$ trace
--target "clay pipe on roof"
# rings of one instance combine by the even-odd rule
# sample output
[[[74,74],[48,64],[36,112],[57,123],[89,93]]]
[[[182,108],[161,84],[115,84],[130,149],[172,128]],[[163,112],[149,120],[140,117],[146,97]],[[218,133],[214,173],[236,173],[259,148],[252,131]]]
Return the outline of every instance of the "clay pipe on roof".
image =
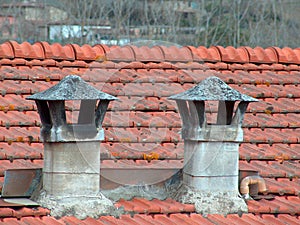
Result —
[[[261,177],[257,175],[252,175],[254,176],[248,176],[242,179],[242,180],[240,184],[240,193],[242,194],[243,198],[247,200],[251,199],[250,194],[250,185],[257,185],[258,187],[258,192],[263,193],[265,193],[267,190],[265,182],[265,180]]]

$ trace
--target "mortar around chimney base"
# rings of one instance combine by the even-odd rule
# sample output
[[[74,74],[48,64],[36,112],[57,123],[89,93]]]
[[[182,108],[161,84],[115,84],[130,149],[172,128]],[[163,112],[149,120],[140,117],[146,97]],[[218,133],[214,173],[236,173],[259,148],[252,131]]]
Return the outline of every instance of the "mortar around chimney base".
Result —
[[[183,183],[179,189],[174,197],[177,201],[188,204],[194,204],[195,206],[196,212],[205,216],[209,214],[221,214],[225,215],[230,214],[238,214],[247,213],[248,209],[247,205],[244,200],[240,197],[238,191],[208,191],[210,190],[205,191],[199,190],[189,186]]]
[[[50,195],[43,190],[39,194],[34,200],[44,207],[48,208],[51,212],[51,216],[59,218],[66,216],[74,216],[80,219],[84,219],[88,217],[97,218],[103,215],[109,215],[116,214],[117,211],[113,204],[111,200],[107,199],[100,191],[97,194],[93,195],[60,196],[56,196]]]

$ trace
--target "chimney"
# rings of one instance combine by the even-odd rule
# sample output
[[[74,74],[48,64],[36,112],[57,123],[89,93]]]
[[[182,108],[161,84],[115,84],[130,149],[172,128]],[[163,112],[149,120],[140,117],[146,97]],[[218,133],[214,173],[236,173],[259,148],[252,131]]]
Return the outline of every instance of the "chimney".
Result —
[[[243,199],[239,197],[238,185],[239,179],[239,143],[243,141],[243,135],[242,124],[245,112],[249,103],[258,101],[231,88],[227,84],[217,77],[209,77],[194,87],[184,92],[169,97],[169,99],[176,100],[182,121],[182,127],[181,134],[184,141],[184,157],[183,182],[175,197],[178,200],[185,203],[194,203],[198,213],[205,214],[225,214],[247,212],[247,206]],[[212,123],[207,122],[206,114],[205,101],[217,101],[218,103],[216,122]],[[236,107],[234,102],[239,102]]]
[[[78,218],[93,217],[106,213],[112,208],[112,203],[107,199],[103,195],[100,191],[100,143],[104,138],[104,132],[102,124],[109,102],[116,99],[115,97],[100,91],[94,88],[77,76],[69,75],[64,78],[56,85],[42,92],[27,97],[28,100],[35,100],[42,125],[40,135],[44,145],[44,157],[43,180],[42,189],[35,200],[41,205],[50,209],[53,216],[60,217],[67,215],[77,216]],[[77,124],[67,121],[66,110],[66,102],[75,105],[77,101],[80,105]],[[72,113],[76,116],[76,111]]]

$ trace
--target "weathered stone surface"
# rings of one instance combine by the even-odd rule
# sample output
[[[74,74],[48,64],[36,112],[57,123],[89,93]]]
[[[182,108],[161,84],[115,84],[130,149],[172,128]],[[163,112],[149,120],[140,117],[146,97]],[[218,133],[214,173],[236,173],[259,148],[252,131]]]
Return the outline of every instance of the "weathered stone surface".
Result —
[[[49,195],[45,191],[41,191],[37,198],[32,199],[37,202],[42,206],[51,210],[50,215],[59,218],[66,216],[74,216],[80,219],[84,219],[87,217],[97,218],[103,215],[111,215],[118,214],[117,209],[113,205],[112,201],[108,199],[100,192],[94,195],[70,196],[61,196],[61,197]]]
[[[238,125],[231,126],[229,125],[206,125],[201,128],[199,127],[186,127],[182,128],[181,135],[184,140],[190,140],[208,142],[239,142],[243,141],[243,132],[242,128]]]
[[[176,100],[200,101],[214,100],[217,101],[241,101],[254,102],[259,101],[256,99],[241,93],[239,91],[235,90],[229,86],[223,81],[220,78],[213,76],[204,80],[196,86],[184,92],[174,95],[170,96],[169,99]]]
[[[177,200],[183,203],[195,204],[196,212],[205,216],[209,214],[221,214],[225,215],[230,214],[239,214],[248,212],[248,208],[244,200],[239,196],[238,192],[232,191],[227,192],[201,191],[198,190],[183,184],[176,193],[173,197]]]
[[[26,99],[31,100],[47,100],[51,101],[64,100],[90,100],[95,99],[95,100],[99,99],[108,100],[116,100],[117,98],[113,96],[106,93],[102,92],[91,86],[79,77],[80,76],[73,75],[69,75],[64,78],[56,85],[42,92],[33,95],[26,98]]]
[[[44,152],[45,156],[44,163],[44,183],[43,187],[47,193],[58,196],[69,195],[73,194],[75,197],[77,193],[78,195],[88,194],[96,194],[100,189],[100,142],[96,141],[92,142],[77,142],[63,143],[59,142],[53,143],[44,143]]]
[[[184,155],[184,172],[193,176],[197,176],[208,177],[210,176],[215,177],[219,177],[226,176],[231,177],[235,176],[238,177],[238,163],[239,151],[238,153],[239,144],[235,143],[205,142],[200,142],[200,143],[192,141],[185,141],[184,146],[185,150]],[[224,188],[221,184],[220,189]]]
[[[44,142],[79,142],[92,141],[96,141],[100,142],[100,141],[104,140],[104,131],[101,127],[97,129],[95,125],[83,124],[65,124],[65,125],[57,127],[53,127],[43,126],[41,130],[41,140]]]
[[[207,177],[203,176],[193,176],[189,174],[185,173],[184,172],[183,179],[183,183],[195,188],[199,191],[220,192],[220,191],[225,192],[229,191],[238,190],[238,176],[225,176],[227,175],[221,176],[211,176]]]

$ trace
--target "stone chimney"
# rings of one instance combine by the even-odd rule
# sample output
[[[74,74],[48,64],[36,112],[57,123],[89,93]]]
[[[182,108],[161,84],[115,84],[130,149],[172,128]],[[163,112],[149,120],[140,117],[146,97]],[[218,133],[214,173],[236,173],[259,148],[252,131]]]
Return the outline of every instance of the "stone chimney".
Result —
[[[109,102],[116,99],[115,97],[100,91],[94,88],[77,76],[69,75],[64,78],[56,85],[42,92],[27,97],[28,100],[35,100],[42,124],[40,136],[44,144],[44,157],[43,180],[42,190],[38,195],[35,200],[43,206],[50,209],[53,216],[61,217],[67,215],[72,215],[82,219],[88,216],[94,217],[106,213],[111,209],[112,203],[101,194],[100,189],[100,143],[104,138],[104,132],[102,124]],[[67,122],[66,111],[66,101],[76,104],[75,101],[80,103],[79,115],[77,123],[73,123]]]
[[[178,200],[185,203],[194,203],[198,213],[205,214],[224,214],[246,212],[247,207],[243,199],[240,197],[238,189],[239,161],[239,143],[243,141],[243,131],[241,127],[248,103],[258,101],[233,89],[217,77],[209,77],[194,87],[184,92],[169,97],[169,99],[176,100],[182,121],[182,127],[181,134],[184,141],[184,156],[183,183],[175,197]],[[213,124],[207,122],[206,115],[205,101],[218,101],[218,106],[216,122]],[[236,107],[234,102],[239,102]]]

